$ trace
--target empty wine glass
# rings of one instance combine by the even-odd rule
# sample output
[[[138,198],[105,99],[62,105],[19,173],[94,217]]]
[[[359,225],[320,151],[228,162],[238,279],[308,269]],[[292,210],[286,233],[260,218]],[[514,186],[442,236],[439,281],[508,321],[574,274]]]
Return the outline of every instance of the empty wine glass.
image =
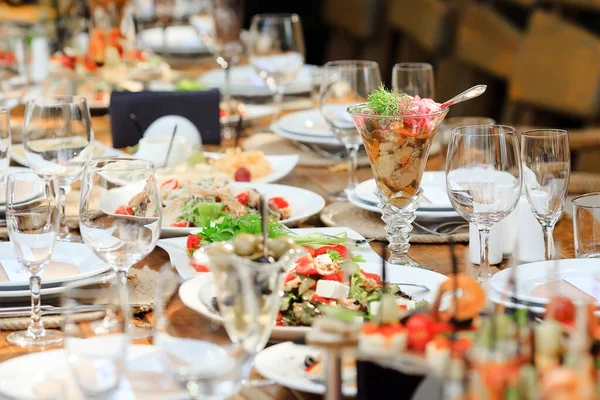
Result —
[[[567,194],[570,172],[570,151],[567,131],[555,129],[528,130],[521,134],[521,145],[523,169],[523,177],[525,192],[533,213],[543,229],[545,244],[545,255],[547,260],[553,259],[554,254],[553,229],[563,209]]]
[[[93,134],[88,106],[85,98],[80,96],[57,96],[39,98],[28,102],[26,106],[23,136],[23,143],[26,157],[30,167],[36,171],[44,173],[53,173],[59,176],[61,216],[60,220],[61,224],[60,234],[57,240],[66,241],[74,240],[66,225],[65,204],[65,196],[73,182],[78,179],[83,169],[84,164],[92,157],[93,149]]]
[[[409,62],[396,64],[393,68],[392,75],[392,85],[394,92],[407,94],[411,96],[418,96],[422,98],[434,98],[434,74],[432,65],[427,63],[414,63]]]
[[[120,282],[125,286],[127,281],[126,273],[132,265],[140,261],[153,251],[159,238],[162,215],[162,206],[153,166],[150,162],[134,159],[107,158],[90,161],[86,164],[82,179],[81,189],[79,225],[82,239],[94,252],[99,257],[113,267]],[[132,336],[137,338],[149,335],[151,326],[136,321],[136,327],[132,329]]]
[[[4,179],[9,167],[10,161],[11,137],[10,116],[10,112],[8,109],[0,107],[0,185],[4,183]]]
[[[59,331],[46,330],[41,319],[41,275],[51,258],[59,229],[59,189],[57,176],[52,174],[38,174],[34,172],[20,172],[8,175],[6,194],[6,215],[9,238],[18,261],[27,272],[30,284],[32,311],[30,324],[27,330],[10,334],[7,338],[9,342],[23,347],[36,346],[45,346],[62,342],[62,335]]]
[[[490,277],[488,253],[488,245],[490,228],[503,219],[516,207],[521,193],[522,174],[518,138],[513,127],[499,125],[479,125],[459,127],[453,130],[451,135],[446,166],[446,183],[448,195],[453,206],[460,215],[478,228],[480,239],[480,266],[478,280],[483,283]]]
[[[285,85],[293,81],[304,65],[305,59],[305,48],[302,25],[300,18],[297,14],[260,14],[253,17],[250,30],[249,61],[253,66],[260,78],[264,80],[274,97],[274,102],[276,109],[272,122],[277,121],[281,111]]]
[[[373,61],[353,60],[335,61],[326,63],[323,67],[320,96],[320,107],[321,113],[332,131],[345,147],[348,154],[348,184],[344,190],[328,195],[335,200],[345,200],[357,185],[356,171],[357,167],[358,152],[363,142],[351,116],[347,112],[347,107],[366,101],[369,94],[381,84],[381,77],[378,63]]]
[[[88,279],[68,285],[63,296],[63,305],[66,309],[64,327],[64,346],[67,360],[74,378],[85,398],[90,399],[104,399],[117,389],[125,370],[126,353],[130,340],[128,332],[129,310],[125,288],[113,277],[102,279]]]

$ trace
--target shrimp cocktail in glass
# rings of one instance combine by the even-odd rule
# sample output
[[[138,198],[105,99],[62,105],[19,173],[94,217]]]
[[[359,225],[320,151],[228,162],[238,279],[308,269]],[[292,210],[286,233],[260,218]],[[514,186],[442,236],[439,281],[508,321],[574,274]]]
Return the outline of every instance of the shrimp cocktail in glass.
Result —
[[[432,100],[404,94],[397,94],[387,90],[382,86],[368,96],[368,102],[349,107],[348,111],[352,116],[366,149],[377,186],[377,194],[383,214],[382,219],[386,224],[386,228],[390,251],[389,263],[393,264],[419,267],[423,267],[408,256],[410,234],[418,205],[418,199],[422,191],[420,185],[433,137],[448,111]]]

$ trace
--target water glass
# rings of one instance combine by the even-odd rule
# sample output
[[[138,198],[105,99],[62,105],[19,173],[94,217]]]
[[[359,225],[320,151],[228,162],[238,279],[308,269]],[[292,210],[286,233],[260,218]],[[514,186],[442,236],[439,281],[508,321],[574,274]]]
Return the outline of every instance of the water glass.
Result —
[[[448,145],[450,139],[451,131],[456,128],[464,126],[479,125],[492,125],[496,124],[495,120],[485,117],[455,117],[445,119],[440,127],[436,136],[439,138],[439,142],[441,146],[441,152],[442,158],[441,169],[444,170],[447,155]]]
[[[48,264],[52,255],[59,230],[59,197],[58,178],[51,174],[38,174],[34,172],[20,172],[8,175],[6,193],[6,215],[9,238],[18,262],[27,273],[30,285],[32,311],[30,325],[26,331],[16,332],[8,336],[7,340],[11,343],[24,347],[37,346],[44,346],[60,343],[63,335],[58,331],[46,330],[41,319],[41,275]]]
[[[499,125],[462,126],[453,130],[450,141],[446,166],[446,183],[448,195],[453,206],[460,215],[478,228],[480,240],[480,266],[478,280],[483,283],[491,276],[489,269],[488,246],[491,227],[509,215],[517,205],[521,194],[522,176],[518,137],[513,127]]]
[[[575,254],[577,258],[600,258],[600,193],[592,193],[579,196],[573,199],[573,218],[574,240]]]
[[[276,109],[272,122],[277,121],[281,111],[284,89],[285,85],[294,81],[305,63],[305,46],[301,21],[297,14],[260,14],[253,17],[250,30],[249,60],[259,77],[264,80],[274,97],[274,102]]]
[[[85,398],[90,399],[98,399],[105,398],[117,389],[124,373],[127,350],[130,340],[128,332],[128,320],[129,310],[125,290],[114,277],[101,280],[93,280],[89,279],[75,282],[67,287],[63,296],[63,305],[66,309],[65,313],[64,334],[64,347],[68,363],[74,378]]]
[[[11,138],[10,116],[10,112],[8,109],[0,107],[0,185],[4,183],[4,179],[9,167],[10,161],[10,152],[12,139]]]
[[[372,61],[352,60],[334,61],[326,63],[323,68],[320,96],[320,107],[321,113],[331,130],[345,147],[348,154],[348,183],[344,190],[329,194],[329,197],[335,200],[345,200],[357,185],[356,171],[357,167],[358,152],[363,142],[351,116],[346,110],[350,106],[367,101],[367,96],[381,85],[381,77],[378,63]]]
[[[407,94],[411,96],[418,96],[422,98],[434,98],[434,74],[432,65],[427,63],[412,63],[409,62],[396,64],[393,68],[392,75],[392,87],[394,92]]]
[[[544,231],[545,251],[546,260],[551,260],[554,256],[553,229],[562,212],[567,194],[570,172],[570,151],[567,131],[554,129],[528,130],[521,134],[521,140],[524,189],[533,213]]]
[[[80,96],[54,96],[34,99],[26,104],[23,141],[26,158],[31,168],[37,172],[46,173],[53,173],[58,175],[61,194],[61,228],[58,240],[65,241],[74,241],[73,237],[69,232],[65,222],[65,195],[70,189],[70,185],[80,177],[84,164],[92,158],[94,136],[92,131],[90,114],[86,99]]]

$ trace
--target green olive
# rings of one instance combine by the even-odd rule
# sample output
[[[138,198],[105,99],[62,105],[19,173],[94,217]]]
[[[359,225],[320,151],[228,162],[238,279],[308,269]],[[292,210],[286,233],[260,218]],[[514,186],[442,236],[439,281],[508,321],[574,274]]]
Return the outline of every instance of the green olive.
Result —
[[[235,254],[241,256],[249,256],[255,253],[256,239],[254,235],[248,234],[240,234],[233,239],[233,243],[234,249]]]
[[[278,238],[270,240],[268,244],[270,253],[273,253],[274,257],[277,259],[281,258],[284,254],[294,247],[295,243],[291,238],[287,237],[278,237]]]

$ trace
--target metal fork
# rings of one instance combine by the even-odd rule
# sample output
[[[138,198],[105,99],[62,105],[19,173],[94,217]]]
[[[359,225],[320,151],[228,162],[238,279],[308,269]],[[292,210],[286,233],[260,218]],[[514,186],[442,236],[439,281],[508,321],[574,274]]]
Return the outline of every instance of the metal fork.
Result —
[[[347,238],[347,241],[357,246],[360,246],[371,242],[375,239],[357,239]],[[324,236],[328,238],[335,239],[340,239],[339,236],[325,234],[321,233]],[[294,235],[298,235],[288,227],[284,225],[284,230],[289,233]]]
[[[461,222],[457,221],[453,221],[440,224],[433,229],[430,229],[414,221],[412,225],[430,234],[438,236],[446,236],[451,235],[463,229],[468,227],[468,223]],[[453,228],[442,231],[445,227],[451,226],[455,226],[453,225],[457,225]]]
[[[313,153],[325,158],[333,160],[337,160],[341,161],[345,159],[346,152],[342,151],[333,153],[319,147],[319,146],[312,144],[306,144],[296,141],[290,141],[297,147],[302,150],[306,152]]]

